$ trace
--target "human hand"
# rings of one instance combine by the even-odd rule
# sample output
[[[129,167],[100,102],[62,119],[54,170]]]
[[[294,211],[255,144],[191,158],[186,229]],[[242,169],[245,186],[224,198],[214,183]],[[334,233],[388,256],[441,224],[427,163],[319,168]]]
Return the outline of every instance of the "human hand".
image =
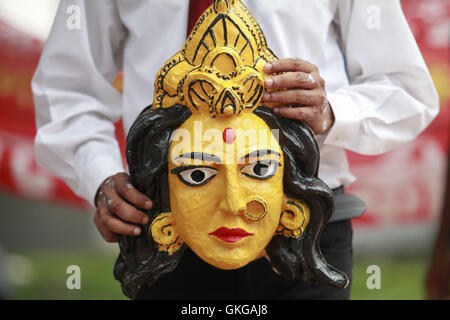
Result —
[[[125,173],[118,173],[107,178],[100,186],[96,195],[95,204],[97,208],[94,217],[94,221],[98,230],[106,242],[117,242],[116,234],[121,234],[125,235],[136,236],[140,234],[141,228],[135,224],[147,224],[150,220],[145,213],[136,209],[133,205],[143,209],[150,209],[153,204],[149,198],[132,186],[130,176]],[[132,224],[126,222],[135,223]]]
[[[318,67],[310,62],[297,58],[286,58],[267,63],[264,68],[265,73],[273,75],[265,79],[265,86],[270,92],[265,92],[263,98],[264,102],[289,104],[291,107],[277,107],[273,110],[275,114],[283,117],[302,120],[312,129],[315,134],[324,134],[331,128],[334,123],[334,115],[326,97],[325,82],[319,73]],[[285,89],[287,90],[271,91],[274,89]]]

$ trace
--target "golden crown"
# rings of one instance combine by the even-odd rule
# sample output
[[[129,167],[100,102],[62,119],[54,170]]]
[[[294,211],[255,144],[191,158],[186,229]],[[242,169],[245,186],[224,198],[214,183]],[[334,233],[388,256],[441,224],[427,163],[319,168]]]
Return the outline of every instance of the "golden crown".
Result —
[[[278,59],[267,46],[265,37],[258,23],[247,7],[239,0],[214,0],[211,6],[206,9],[196,23],[183,48],[168,60],[158,73],[155,80],[155,94],[152,108],[163,108],[170,107],[176,104],[187,106],[194,113],[209,114],[214,117],[219,116],[229,116],[251,111],[258,106],[263,94],[265,74],[263,70],[265,63]]]

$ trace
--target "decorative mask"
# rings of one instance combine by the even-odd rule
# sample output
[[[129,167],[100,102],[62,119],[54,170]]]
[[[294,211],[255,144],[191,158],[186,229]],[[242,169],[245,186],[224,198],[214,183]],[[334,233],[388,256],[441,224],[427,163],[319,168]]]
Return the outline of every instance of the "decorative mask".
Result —
[[[211,6],[202,14],[181,51],[171,57],[156,76],[154,102],[138,116],[127,137],[127,159],[134,186],[153,200],[154,206],[147,212],[151,220],[139,237],[119,236],[121,253],[115,265],[115,276],[122,284],[123,291],[130,297],[135,297],[141,284],[151,285],[162,276],[174,269],[187,246],[204,261],[220,269],[238,269],[263,256],[267,258],[276,272],[292,279],[312,280],[344,288],[348,282],[346,275],[325,263],[318,244],[318,235],[334,209],[333,192],[318,178],[319,150],[313,134],[303,122],[276,117],[271,110],[274,105],[261,103],[266,75],[262,69],[266,63],[277,59],[268,47],[262,30],[249,10],[238,0],[215,0]]]

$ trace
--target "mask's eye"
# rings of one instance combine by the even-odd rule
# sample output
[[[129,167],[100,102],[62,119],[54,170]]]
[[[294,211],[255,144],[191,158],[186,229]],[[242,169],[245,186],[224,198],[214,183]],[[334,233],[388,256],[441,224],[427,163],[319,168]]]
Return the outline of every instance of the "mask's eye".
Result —
[[[260,161],[246,165],[240,170],[243,174],[249,177],[262,180],[268,179],[275,175],[277,171],[279,166],[279,162],[275,160],[264,160]]]
[[[171,173],[176,174],[180,180],[184,183],[189,186],[200,186],[205,184],[215,177],[218,170],[212,167],[202,166],[182,166],[172,170]]]

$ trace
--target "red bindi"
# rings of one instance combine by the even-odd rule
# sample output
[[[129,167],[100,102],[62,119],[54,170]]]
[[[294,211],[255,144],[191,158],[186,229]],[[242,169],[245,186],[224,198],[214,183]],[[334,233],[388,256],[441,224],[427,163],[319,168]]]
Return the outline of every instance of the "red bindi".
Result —
[[[232,128],[225,128],[223,132],[223,139],[226,143],[230,144],[234,142],[236,137],[236,133],[234,129]]]

